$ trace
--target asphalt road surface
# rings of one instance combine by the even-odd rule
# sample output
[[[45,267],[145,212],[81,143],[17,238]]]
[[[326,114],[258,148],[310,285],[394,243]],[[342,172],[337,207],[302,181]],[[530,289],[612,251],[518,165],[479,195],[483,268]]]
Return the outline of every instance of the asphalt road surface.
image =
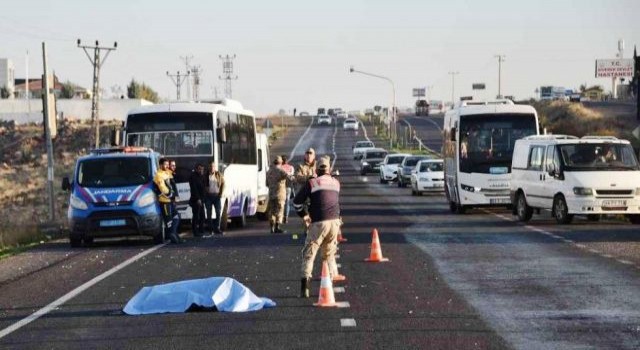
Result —
[[[434,151],[440,153],[442,146],[442,130],[444,119],[444,114],[433,114],[428,116],[421,116],[409,115],[402,117],[398,123],[401,124],[409,124],[416,132],[416,136],[421,139],[424,145]]]
[[[312,307],[318,296],[319,281],[313,281],[312,299],[298,299],[301,240],[301,220],[293,217],[285,226],[289,234],[271,235],[265,222],[251,220],[247,228],[228,231],[223,238],[195,239],[186,234],[187,244],[153,246],[149,240],[108,240],[87,248],[70,249],[67,242],[52,242],[0,262],[0,348],[110,348],[155,349],[161,348],[280,349],[296,348],[379,349],[638,349],[640,345],[640,240],[637,227],[610,217],[595,223],[577,218],[572,225],[558,226],[544,213],[525,225],[516,223],[509,212],[502,210],[473,210],[465,215],[451,214],[442,195],[411,196],[410,189],[380,184],[377,175],[358,176],[358,163],[351,158],[351,144],[366,137],[364,130],[348,133],[336,127],[292,127],[287,136],[274,143],[270,154],[293,154],[295,164],[307,147],[314,147],[317,153],[337,156],[335,167],[341,171],[343,232],[348,241],[340,245],[340,271],[348,280],[337,284],[336,300],[348,302],[349,307],[324,309]],[[259,295],[271,298],[278,304],[275,308],[247,313],[196,312],[128,317],[120,310],[142,286],[210,276],[234,277]],[[391,262],[375,264],[366,263],[372,228],[379,230],[383,254]]]

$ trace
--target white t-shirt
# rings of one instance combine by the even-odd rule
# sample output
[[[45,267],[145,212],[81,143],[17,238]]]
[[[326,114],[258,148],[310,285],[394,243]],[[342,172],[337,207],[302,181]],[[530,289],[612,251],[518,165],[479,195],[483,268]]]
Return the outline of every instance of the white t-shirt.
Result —
[[[214,174],[210,174],[209,177],[209,185],[207,189],[207,193],[216,195],[219,194],[219,184]]]

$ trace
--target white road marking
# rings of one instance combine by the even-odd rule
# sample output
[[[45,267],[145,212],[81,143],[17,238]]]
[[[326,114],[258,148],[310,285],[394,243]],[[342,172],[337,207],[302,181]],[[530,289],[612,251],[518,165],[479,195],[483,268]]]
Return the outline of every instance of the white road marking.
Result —
[[[342,327],[356,327],[356,323],[355,319],[340,319],[341,328]]]
[[[96,284],[136,261],[166,245],[167,243],[160,244],[141,252],[107,271],[106,271],[81,285],[63,296],[19,321],[5,328],[0,331],[0,339],[23,327],[54,310]]]
[[[336,264],[337,268],[341,268],[342,267],[341,264],[338,263]]]
[[[304,133],[299,139],[295,146],[294,147],[291,151],[288,159],[292,160],[295,153],[296,155],[296,151],[301,143],[303,139],[305,139],[306,136],[310,130],[313,124],[314,118],[316,117],[312,117],[311,120],[311,122],[307,128]]]
[[[334,294],[335,293],[345,293],[345,288],[343,287],[333,287]]]
[[[343,302],[336,302],[336,307],[341,308],[350,308],[350,306],[349,302],[345,301]]]

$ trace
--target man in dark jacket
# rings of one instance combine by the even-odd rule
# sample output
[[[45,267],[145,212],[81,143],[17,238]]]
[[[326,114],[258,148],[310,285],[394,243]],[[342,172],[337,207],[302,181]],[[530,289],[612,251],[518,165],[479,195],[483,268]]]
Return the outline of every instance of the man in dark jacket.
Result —
[[[193,215],[192,218],[192,233],[194,237],[202,237],[204,234],[204,228],[205,212],[204,207],[205,195],[206,179],[204,173],[204,165],[198,163],[192,172],[189,180],[190,194],[189,205],[191,206]]]
[[[332,280],[336,277],[337,268],[335,258],[335,254],[337,250],[337,237],[341,226],[339,200],[340,184],[338,180],[331,176],[330,161],[329,157],[321,157],[316,170],[318,177],[307,180],[295,197],[293,203],[297,213],[301,217],[308,228],[308,232],[302,254],[302,261],[301,297],[309,297],[310,284],[314,261],[317,251],[321,248],[323,261],[327,261]]]

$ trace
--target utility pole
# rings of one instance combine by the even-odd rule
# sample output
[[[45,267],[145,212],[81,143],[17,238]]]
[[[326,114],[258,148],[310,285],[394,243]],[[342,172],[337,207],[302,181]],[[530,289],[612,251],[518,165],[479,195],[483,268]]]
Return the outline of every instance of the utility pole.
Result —
[[[167,70],[166,74],[172,81],[176,87],[176,97],[177,101],[181,101],[181,86],[189,75],[191,74],[188,70],[186,74],[181,75],[179,70],[175,75],[170,74]]]
[[[95,46],[91,46],[81,45],[81,40],[77,39],[77,47],[82,48],[93,66],[93,81],[92,112],[92,122],[94,123],[95,131],[95,148],[99,148],[100,137],[99,126],[99,84],[100,70],[111,51],[116,50],[117,46],[117,42],[114,42],[113,47],[100,47],[97,39],[95,42]],[[101,62],[100,56],[103,50],[107,52]],[[93,49],[94,51],[93,58],[90,56],[88,49]]]
[[[199,98],[200,76],[202,72],[200,65],[197,65],[192,67],[193,79],[193,99],[197,101]]]
[[[43,68],[44,72],[42,81],[43,85],[42,93],[43,99],[43,108],[47,156],[47,185],[49,214],[49,221],[52,222],[55,220],[54,205],[54,189],[53,185],[54,175],[54,168],[53,151],[52,138],[56,131],[56,127],[55,118],[56,120],[55,109],[51,105],[52,101],[50,81],[47,64],[47,58],[46,43],[42,42],[43,64]]]
[[[455,106],[455,76],[459,74],[459,72],[457,71],[451,71],[447,73],[452,76],[452,92],[451,97],[452,105]]]
[[[190,63],[194,56],[189,54],[188,55],[182,56],[179,58],[184,61],[185,67],[185,71],[189,72],[193,71]],[[190,79],[188,74],[186,77],[187,96],[187,100],[191,100],[192,99],[191,90],[191,84]]]
[[[636,106],[636,116],[638,121],[640,121],[640,56],[637,55],[637,51],[634,45],[634,65],[635,85],[636,91],[635,91],[637,103]]]
[[[26,53],[25,66],[25,72],[26,76],[25,81],[25,97],[27,104],[29,114],[31,113],[30,98],[30,93],[29,72],[29,52],[27,49]]]
[[[501,66],[504,61],[506,57],[505,55],[495,55],[494,57],[498,59],[498,93],[497,98],[500,99],[502,98],[501,89]]]
[[[232,98],[232,89],[231,80],[237,80],[239,76],[233,76],[233,61],[236,57],[236,55],[231,56],[227,54],[226,56],[219,55],[219,57],[223,63],[223,75],[218,77],[221,80],[225,80],[225,94],[227,98]]]

